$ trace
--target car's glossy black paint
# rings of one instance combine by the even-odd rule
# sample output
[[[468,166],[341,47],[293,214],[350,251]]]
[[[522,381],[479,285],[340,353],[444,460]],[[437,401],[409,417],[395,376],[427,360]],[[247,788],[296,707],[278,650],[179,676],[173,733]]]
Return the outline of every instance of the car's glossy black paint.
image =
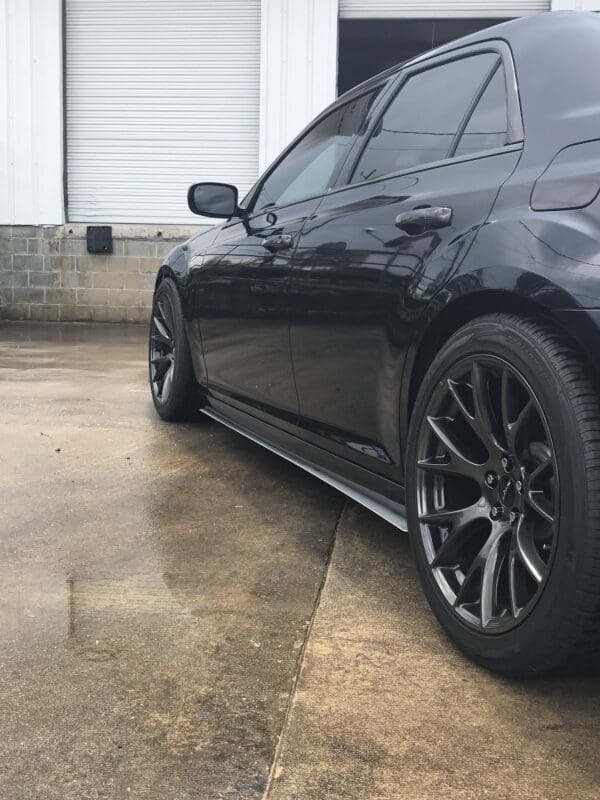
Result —
[[[592,363],[598,365],[600,308],[600,201],[597,197],[585,207],[535,211],[530,207],[534,185],[562,149],[600,138],[600,18],[595,14],[553,12],[504,24],[458,41],[368,82],[337,102],[382,84],[383,88],[332,192],[243,219],[235,218],[173,250],[161,272],[174,276],[181,294],[196,374],[208,404],[225,417],[357,483],[402,504],[404,445],[416,390],[439,346],[464,322],[490,311],[505,310],[548,318],[578,341]],[[347,185],[359,151],[383,105],[410,71],[460,55],[466,50],[498,50],[506,67],[513,137],[509,146],[481,155],[452,159],[373,181]],[[394,227],[397,214],[419,205],[450,206],[454,215],[449,227],[410,236]],[[569,197],[586,196],[581,175],[599,171],[596,163],[560,177]],[[277,234],[291,235],[298,248],[272,253],[263,247],[263,240]]]

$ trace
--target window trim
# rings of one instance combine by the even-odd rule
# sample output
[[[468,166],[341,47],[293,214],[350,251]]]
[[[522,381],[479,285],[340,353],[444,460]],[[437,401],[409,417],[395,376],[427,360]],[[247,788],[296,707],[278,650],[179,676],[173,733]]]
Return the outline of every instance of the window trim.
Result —
[[[451,163],[458,163],[476,158],[483,158],[503,152],[509,152],[508,148],[517,145],[522,149],[524,142],[524,132],[521,113],[521,107],[511,49],[504,40],[491,39],[482,41],[472,45],[450,49],[439,55],[421,56],[400,70],[389,91],[385,93],[385,101],[377,110],[377,114],[372,117],[369,125],[345,162],[346,169],[342,169],[332,190],[360,186],[397,176],[418,172]],[[498,68],[502,65],[506,84],[508,139],[504,146],[461,156],[448,156],[435,162],[429,162],[363,181],[351,182],[364,152],[368,145],[376,127],[409,79],[418,74],[448,63],[486,53],[496,53],[500,58],[489,70],[469,105],[450,148],[448,152],[451,153],[460,140],[458,133],[463,132],[484,91]]]
[[[350,97],[343,96],[333,104],[329,106],[314,119],[298,134],[259,178],[255,185],[250,189],[240,206],[247,212],[249,218],[258,215],[285,208],[303,202],[322,197],[335,187],[344,168],[354,150],[356,143],[370,127],[370,121],[374,112],[378,113],[380,104],[389,89],[390,79],[389,74],[384,80],[374,81],[371,85],[366,85]],[[374,92],[377,93],[373,104],[364,119],[363,129],[353,136],[346,155],[333,175],[330,188],[313,195],[308,195],[280,205],[275,205],[262,209],[256,209],[255,205],[265,182],[304,138],[308,136],[320,123],[343,107],[358,100]]]

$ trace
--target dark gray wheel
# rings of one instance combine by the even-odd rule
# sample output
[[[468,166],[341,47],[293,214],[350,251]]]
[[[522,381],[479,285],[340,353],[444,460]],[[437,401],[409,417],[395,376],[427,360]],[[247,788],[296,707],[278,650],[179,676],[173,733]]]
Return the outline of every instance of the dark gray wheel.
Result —
[[[407,497],[411,539],[424,589],[435,612],[452,639],[477,661],[506,674],[527,675],[554,670],[591,657],[600,647],[600,573],[597,560],[600,556],[600,404],[590,373],[576,352],[551,328],[514,317],[497,314],[468,324],[449,340],[434,361],[419,393],[409,439],[407,474]]]
[[[188,419],[194,415],[198,402],[198,393],[194,375],[180,299],[175,285],[171,279],[164,279],[158,286],[154,296],[150,326],[149,349],[149,376],[153,402],[158,413],[164,419],[172,421]]]

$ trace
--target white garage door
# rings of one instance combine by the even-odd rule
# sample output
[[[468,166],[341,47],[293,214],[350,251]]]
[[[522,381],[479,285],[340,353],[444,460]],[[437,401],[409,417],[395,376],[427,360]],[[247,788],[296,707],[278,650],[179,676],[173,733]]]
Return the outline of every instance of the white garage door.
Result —
[[[66,112],[68,215],[70,221],[184,223],[199,220],[187,210],[186,193],[190,183],[200,180],[222,180],[237,184],[243,192],[256,180],[258,167],[260,34],[260,0],[66,0]]]
[[[460,17],[486,17],[497,18],[516,17],[537,12],[550,10],[550,0],[479,0],[340,0],[340,17],[345,18],[394,18],[407,17],[420,18],[437,17],[441,18]]]

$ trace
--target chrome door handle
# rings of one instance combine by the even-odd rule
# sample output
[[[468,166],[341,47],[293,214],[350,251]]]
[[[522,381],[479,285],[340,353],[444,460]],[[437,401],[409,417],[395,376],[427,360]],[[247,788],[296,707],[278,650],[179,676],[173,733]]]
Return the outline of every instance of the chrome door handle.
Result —
[[[447,207],[421,207],[399,214],[396,219],[395,226],[410,233],[414,230],[418,232],[441,228],[450,225],[452,221],[453,212],[451,208]]]
[[[293,237],[289,235],[276,235],[267,239],[263,242],[263,246],[269,251],[274,252],[289,249],[293,246]]]

